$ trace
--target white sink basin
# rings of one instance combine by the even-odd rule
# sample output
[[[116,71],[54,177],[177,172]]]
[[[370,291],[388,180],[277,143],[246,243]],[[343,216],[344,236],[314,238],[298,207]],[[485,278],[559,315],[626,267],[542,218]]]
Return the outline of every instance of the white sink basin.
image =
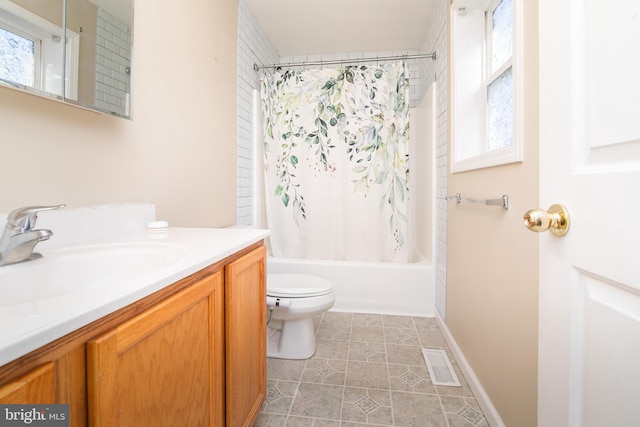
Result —
[[[180,245],[160,242],[145,242],[143,243],[121,243],[78,246],[49,251],[41,259],[0,267],[0,307],[41,301],[70,294],[117,284],[134,279],[138,276],[151,274],[178,261],[186,249]]]

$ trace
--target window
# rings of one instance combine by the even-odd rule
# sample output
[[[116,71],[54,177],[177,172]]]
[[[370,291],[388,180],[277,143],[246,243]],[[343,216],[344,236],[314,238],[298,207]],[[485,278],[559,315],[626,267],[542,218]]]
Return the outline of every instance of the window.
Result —
[[[2,2],[0,9],[0,83],[45,95],[49,95],[59,99],[63,97],[70,99],[77,99],[79,43],[79,34],[68,29],[64,35],[61,27],[11,2]]]
[[[451,7],[452,97],[452,143],[451,172],[458,172],[522,161],[522,139],[519,135],[519,115],[522,109],[518,102],[521,98],[519,81],[522,68],[518,66],[519,44],[517,10],[519,0],[490,0],[484,4],[473,0],[454,0]]]
[[[36,66],[40,61],[40,40],[14,29],[4,26],[0,21],[0,79],[11,81],[22,85],[34,87],[39,87],[40,75]]]
[[[485,94],[487,98],[486,103],[486,125],[487,151],[491,151],[512,145],[513,139],[513,84],[512,61],[513,31],[512,8],[512,0],[499,0],[494,8],[485,13],[485,19],[487,55],[486,62],[488,64]]]

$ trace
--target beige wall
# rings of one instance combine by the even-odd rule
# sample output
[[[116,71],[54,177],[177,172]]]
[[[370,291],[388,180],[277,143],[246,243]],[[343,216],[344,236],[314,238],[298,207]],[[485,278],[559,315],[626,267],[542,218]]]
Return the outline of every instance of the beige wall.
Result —
[[[10,1],[31,12],[44,18],[59,27],[62,27],[63,9],[63,1],[61,0],[56,1],[46,0],[10,0]]]
[[[193,0],[179,1],[162,0],[136,2],[132,72],[133,122],[72,107],[0,86],[0,213],[25,205],[66,203],[73,207],[126,202],[147,202],[156,204],[159,218],[168,220],[173,226],[227,226],[235,223],[236,135],[236,78],[237,0]]]
[[[536,426],[537,404],[538,237],[523,227],[522,216],[525,211],[538,206],[538,163],[537,2],[527,1],[525,3],[525,34],[524,162],[510,165],[448,175],[449,194],[460,193],[464,196],[475,198],[496,198],[508,193],[510,205],[507,212],[497,207],[449,202],[447,220],[447,300],[446,323],[506,426]]]

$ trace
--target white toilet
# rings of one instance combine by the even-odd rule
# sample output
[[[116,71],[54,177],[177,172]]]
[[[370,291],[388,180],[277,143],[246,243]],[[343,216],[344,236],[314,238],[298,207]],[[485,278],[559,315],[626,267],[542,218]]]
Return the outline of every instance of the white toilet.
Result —
[[[314,317],[328,310],[335,304],[335,294],[331,282],[314,276],[299,274],[267,274],[267,309],[270,314],[270,319],[267,326],[267,356],[272,358],[291,359],[307,359],[315,353],[316,343],[313,322]]]

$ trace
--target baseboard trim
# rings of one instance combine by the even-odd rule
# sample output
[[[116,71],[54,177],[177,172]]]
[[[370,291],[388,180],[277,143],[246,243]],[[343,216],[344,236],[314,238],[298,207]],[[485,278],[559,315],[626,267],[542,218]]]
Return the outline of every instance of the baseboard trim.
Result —
[[[474,372],[448,328],[436,309],[435,317],[447,343],[453,354],[469,386],[484,414],[486,419],[490,426],[495,427],[506,427],[498,413]]]

